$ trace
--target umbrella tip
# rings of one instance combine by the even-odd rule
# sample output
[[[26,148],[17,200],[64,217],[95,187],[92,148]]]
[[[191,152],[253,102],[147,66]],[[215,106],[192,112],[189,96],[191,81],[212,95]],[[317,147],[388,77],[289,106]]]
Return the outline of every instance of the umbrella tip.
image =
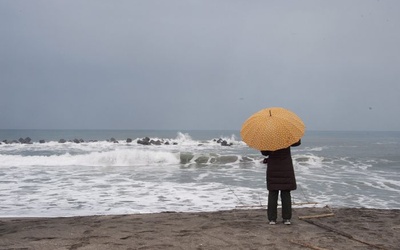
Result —
[[[271,111],[270,109],[269,112],[270,116],[272,116]]]

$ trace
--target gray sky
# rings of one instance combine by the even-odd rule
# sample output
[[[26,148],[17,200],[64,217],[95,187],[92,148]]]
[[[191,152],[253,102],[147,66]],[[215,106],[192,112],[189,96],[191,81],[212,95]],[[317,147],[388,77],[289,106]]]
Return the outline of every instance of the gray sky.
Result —
[[[263,108],[274,106],[285,107],[297,113],[304,121],[308,130],[400,130],[400,0],[341,0],[329,1],[205,0],[67,1],[40,1],[0,0],[0,128],[67,129],[240,129],[241,125],[250,115]]]

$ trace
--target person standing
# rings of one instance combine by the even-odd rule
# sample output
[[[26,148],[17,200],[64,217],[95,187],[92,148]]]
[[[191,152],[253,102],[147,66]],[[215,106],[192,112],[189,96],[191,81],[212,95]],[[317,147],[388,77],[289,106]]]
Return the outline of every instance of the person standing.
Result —
[[[290,148],[301,144],[301,139],[299,141],[286,148],[281,149],[274,151],[261,151],[262,155],[267,156],[263,162],[267,164],[266,176],[267,188],[269,192],[268,197],[268,217],[270,225],[276,224],[277,218],[277,207],[279,191],[281,195],[282,211],[282,217],[284,225],[290,225],[291,223],[292,212],[291,199],[291,191],[296,189],[297,187]]]

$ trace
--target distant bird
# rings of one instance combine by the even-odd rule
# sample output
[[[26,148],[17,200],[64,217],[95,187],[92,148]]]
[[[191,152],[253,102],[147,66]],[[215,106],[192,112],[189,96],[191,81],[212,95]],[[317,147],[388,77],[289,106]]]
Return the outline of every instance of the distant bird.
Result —
[[[369,110],[372,110],[372,107],[369,107]]]

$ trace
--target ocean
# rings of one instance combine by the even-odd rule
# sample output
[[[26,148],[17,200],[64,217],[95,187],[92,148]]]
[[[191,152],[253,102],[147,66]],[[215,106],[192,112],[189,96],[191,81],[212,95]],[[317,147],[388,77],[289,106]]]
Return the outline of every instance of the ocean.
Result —
[[[227,210],[237,208],[256,208],[265,207],[267,200],[265,177],[266,165],[262,164],[263,157],[258,151],[250,148],[241,140],[239,131],[187,131],[127,130],[0,130],[0,217],[45,217],[168,212],[189,212]],[[299,147],[291,148],[298,187],[292,194],[294,206],[364,207],[369,208],[400,209],[400,132],[335,132],[307,131]],[[139,144],[147,136],[155,142],[150,145]],[[28,143],[10,142],[28,138],[32,140]],[[65,139],[66,143],[59,143],[60,139]]]

